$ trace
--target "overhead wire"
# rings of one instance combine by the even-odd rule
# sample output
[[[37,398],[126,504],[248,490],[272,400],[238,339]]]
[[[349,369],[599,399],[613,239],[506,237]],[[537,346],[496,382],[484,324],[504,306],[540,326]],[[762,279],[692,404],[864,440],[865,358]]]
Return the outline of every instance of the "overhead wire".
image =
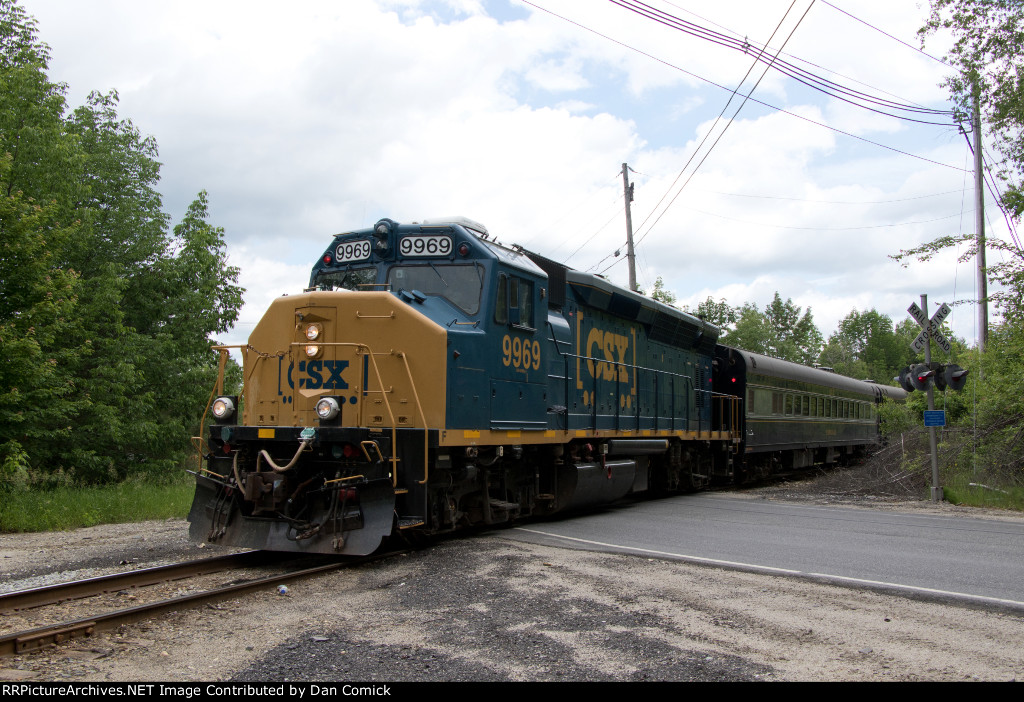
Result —
[[[566,257],[565,262],[566,264],[585,246],[592,241],[593,237],[598,235],[612,222],[621,215],[621,211],[618,210],[590,237],[586,239],[571,253]]]
[[[896,102],[848,88],[826,78],[805,70],[776,56],[771,63],[773,68],[800,83],[837,99],[880,114],[902,120],[936,126],[952,126],[952,122],[933,122],[893,113],[880,108],[884,108],[920,114],[953,116],[953,110],[940,110]],[[639,0],[609,0],[614,4],[673,29],[746,54],[755,45],[747,39],[741,41],[674,16]],[[764,61],[765,50],[770,47],[767,43],[762,45],[757,58]]]
[[[705,134],[700,143],[693,152],[676,177],[665,192],[637,228],[638,233],[643,228],[649,220],[672,191],[678,181],[682,177],[693,160],[701,150],[714,131],[716,127],[735,97],[740,88],[750,75],[757,64],[756,59],[744,76],[734,89],[732,90],[728,99],[717,117]],[[776,27],[772,34],[773,37],[780,26],[795,2],[794,0],[789,7],[786,14]],[[726,128],[727,129],[729,125],[727,123]],[[717,145],[717,138],[715,142]],[[672,205],[670,201],[669,206]]]
[[[1016,229],[1012,224],[1012,220],[1002,203],[1002,199],[996,187],[989,180],[991,173],[986,164],[983,145],[977,137],[973,143],[965,130],[963,136],[972,154],[974,153],[975,145],[975,141],[980,149],[982,147],[983,180],[989,192],[1004,218],[1012,241],[1018,249],[1022,248]]]
[[[646,224],[655,213],[697,155],[699,153],[732,102],[740,88],[746,81],[757,65],[764,50],[761,49],[748,70],[731,93],[726,103],[710,128],[706,132],[704,137],[684,165],[679,174],[637,229],[638,233]],[[634,243],[634,249],[649,234],[672,205],[728,129],[761,81],[767,73],[771,64],[770,62],[749,92],[714,140],[688,177],[679,188],[671,199],[648,229],[641,235],[637,237]],[[792,1],[769,38],[769,43],[784,22],[796,1]],[[783,47],[806,15],[812,5],[814,0],[791,31]],[[617,260],[600,272],[603,273],[618,264]]]
[[[732,89],[619,40],[541,6],[530,0],[520,0],[525,4],[620,46],[715,87],[731,93]],[[865,143],[912,158],[953,170],[964,171],[961,167],[941,162],[908,152],[889,145],[874,141],[798,114],[751,96],[748,100],[769,109]]]
[[[893,97],[900,97],[893,93],[850,76],[844,74],[836,70],[793,55],[786,52],[781,53],[800,63],[808,65],[857,84],[870,88],[877,93],[889,95]],[[716,26],[737,37],[741,37],[742,35],[731,29],[715,22],[701,15],[679,5],[669,0],[661,0],[666,4],[695,17],[709,24]],[[917,51],[923,53],[920,49],[914,49],[914,47],[909,47]],[[900,98],[902,101],[906,98]]]
[[[1015,221],[1003,204],[1003,193],[999,191],[997,176],[993,173],[989,160],[985,155],[986,151],[982,143],[982,158],[984,178],[990,193],[995,201],[1003,216],[1004,220],[1017,248],[1021,250],[1021,244]]]
[[[803,202],[814,204],[844,204],[851,205],[884,204],[910,201],[942,196],[962,191],[959,189],[955,189],[932,194],[884,200],[849,201],[837,200],[820,200],[804,198],[736,193],[731,193],[719,191],[706,191],[714,194],[732,197],[740,197],[760,199],[770,199]]]
[[[569,245],[579,237],[591,221],[600,217],[602,215],[592,215],[586,222],[579,224],[573,234],[561,238],[557,245],[550,249],[550,253],[553,254],[567,245]],[[607,194],[607,187],[602,187],[593,194],[585,198],[583,202],[588,202],[594,199],[599,194]],[[621,195],[617,192],[612,200],[608,201],[606,208],[614,204],[618,207],[621,202]],[[585,238],[585,241],[590,241],[597,232]],[[603,225],[596,231],[600,231],[607,225]],[[545,232],[551,229],[546,227]],[[533,241],[532,237],[529,241]]]
[[[552,229],[585,205],[589,203],[604,192],[607,185],[596,190],[592,191],[579,200],[576,205],[569,208],[564,208],[561,215],[557,217],[547,225],[548,229]],[[536,237],[532,237],[524,242],[527,246],[536,239]]]
[[[845,227],[811,226],[794,226],[769,224],[742,219],[705,211],[694,208],[686,207],[688,211],[704,215],[755,226],[767,227],[779,229],[817,231],[850,231],[880,229],[930,223],[947,220],[960,216],[959,212],[949,215],[923,220],[876,225]],[[966,210],[970,212],[975,210]]]
[[[737,107],[736,111],[697,164],[655,221],[635,240],[634,247],[646,238],[692,179],[728,129],[771,67],[770,61],[766,66],[760,77],[744,98],[743,102]],[[815,2],[812,1],[791,30],[776,55],[783,49],[805,18]],[[773,37],[787,17],[794,4],[791,4],[786,13],[773,32]],[[761,57],[756,57],[755,64],[759,61]],[[741,83],[746,80],[746,75]]]
[[[917,52],[942,64],[952,69],[953,67],[941,59],[931,55],[919,48],[913,46],[904,41],[897,38],[864,20],[838,7],[827,0],[821,0],[824,4],[856,21],[861,23],[895,41]]]

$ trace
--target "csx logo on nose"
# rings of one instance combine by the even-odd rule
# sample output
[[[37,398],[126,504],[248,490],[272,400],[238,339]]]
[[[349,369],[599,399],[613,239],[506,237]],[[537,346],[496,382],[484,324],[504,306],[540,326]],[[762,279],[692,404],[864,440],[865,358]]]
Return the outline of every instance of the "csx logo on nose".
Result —
[[[348,389],[348,384],[342,377],[342,372],[350,365],[348,360],[314,360],[310,361],[300,361],[298,366],[299,376],[299,388],[316,389]],[[290,371],[289,373],[289,386],[294,387]],[[303,372],[307,376],[302,376]]]

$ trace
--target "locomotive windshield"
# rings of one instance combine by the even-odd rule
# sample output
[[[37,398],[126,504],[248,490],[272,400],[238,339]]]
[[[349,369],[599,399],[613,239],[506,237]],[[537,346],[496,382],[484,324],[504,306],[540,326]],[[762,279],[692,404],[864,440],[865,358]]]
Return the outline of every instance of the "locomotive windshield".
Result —
[[[388,281],[392,290],[416,290],[426,295],[436,295],[444,298],[468,314],[473,315],[479,311],[481,295],[483,287],[484,268],[477,264],[440,264],[430,263],[426,265],[404,266],[395,266],[388,272]]]
[[[314,286],[327,290],[336,290],[341,289],[357,291],[371,289],[376,282],[377,271],[376,267],[362,267],[353,269],[334,271],[319,271],[316,276]]]

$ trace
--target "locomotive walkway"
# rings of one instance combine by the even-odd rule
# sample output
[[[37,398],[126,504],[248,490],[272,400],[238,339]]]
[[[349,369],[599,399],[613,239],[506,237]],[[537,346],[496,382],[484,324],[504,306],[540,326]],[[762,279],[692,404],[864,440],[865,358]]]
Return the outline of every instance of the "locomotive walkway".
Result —
[[[535,523],[507,532],[509,538],[584,549],[627,553],[806,578],[850,586],[894,591],[913,596],[1024,612],[1024,519],[1012,521],[767,501],[716,494],[699,494],[623,505],[595,514],[554,522]]]

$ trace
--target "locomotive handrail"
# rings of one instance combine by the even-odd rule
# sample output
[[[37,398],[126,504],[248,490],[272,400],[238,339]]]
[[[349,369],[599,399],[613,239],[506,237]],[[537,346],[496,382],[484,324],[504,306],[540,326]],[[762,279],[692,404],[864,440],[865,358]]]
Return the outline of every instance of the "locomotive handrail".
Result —
[[[368,344],[354,342],[322,342],[319,346],[354,347],[359,354],[363,349],[373,367],[377,382],[391,421],[392,444],[390,461],[392,465],[391,473],[393,488],[397,487],[398,460],[396,455],[397,439],[397,425],[391,404],[384,389],[384,385],[380,371],[372,350]],[[303,342],[292,342],[289,347],[304,347],[309,344]],[[360,424],[365,423],[365,416],[360,416]],[[365,407],[360,403],[360,411],[365,413]]]
[[[739,425],[739,403],[742,399],[734,395],[698,388],[692,376],[680,373],[617,361],[611,361],[607,359],[560,351],[556,343],[555,348],[557,354],[565,359],[568,368],[568,358],[614,365],[616,367],[623,367],[636,371],[652,372],[656,377],[680,378],[688,382],[693,392],[701,394],[709,398],[713,407],[715,399],[721,399],[719,415],[722,426],[726,426],[729,432],[733,433]],[[729,421],[725,422],[725,404],[729,400],[733,406],[729,415]],[[698,433],[702,432],[702,418],[698,412]],[[673,410],[672,424],[670,428],[674,431],[675,413]],[[619,408],[616,404],[616,423],[619,417]],[[567,370],[566,386],[568,386],[569,374]],[[596,428],[596,403],[594,424]],[[616,385],[620,381],[616,373]],[[639,427],[639,415],[636,420]],[[673,403],[675,393],[673,389]],[[568,387],[566,396],[568,399]]]
[[[223,394],[224,374],[229,349],[245,349],[248,345],[215,345],[210,348],[219,353],[218,366],[218,374],[209,398],[204,408],[200,423],[200,435],[192,438],[192,443],[199,455],[200,472],[208,472],[202,465],[203,447],[206,442],[203,429],[206,425],[206,417],[215,396]],[[244,384],[242,396],[244,397]]]
[[[419,412],[424,429],[424,471],[423,480],[417,482],[424,486],[428,481],[429,469],[429,429],[426,417],[423,411],[410,367],[408,363],[407,356],[404,352],[397,352],[398,357],[401,358],[405,366],[416,405]]]
[[[617,368],[621,366],[636,371],[651,371],[656,377],[660,375],[673,378],[681,378],[689,383],[695,393],[710,393],[711,391],[702,390],[696,387],[694,380],[691,376],[680,373],[652,368],[618,361],[610,361],[606,358],[600,358],[571,353],[564,353],[558,350],[556,344],[556,352],[565,359],[571,358],[581,360],[613,365]],[[616,422],[618,422],[619,408],[616,404]],[[596,428],[596,402],[594,412],[595,418],[594,423]],[[700,418],[698,414],[698,431],[700,431]],[[674,414],[673,410],[672,429],[674,429]],[[616,385],[618,385],[618,376],[616,372]],[[597,378],[595,374],[594,381],[596,387]],[[689,412],[687,412],[687,422],[689,419]],[[637,421],[639,429],[639,415]],[[675,395],[673,390],[673,403]],[[566,376],[570,375],[567,370]],[[569,362],[566,360],[567,368]]]

